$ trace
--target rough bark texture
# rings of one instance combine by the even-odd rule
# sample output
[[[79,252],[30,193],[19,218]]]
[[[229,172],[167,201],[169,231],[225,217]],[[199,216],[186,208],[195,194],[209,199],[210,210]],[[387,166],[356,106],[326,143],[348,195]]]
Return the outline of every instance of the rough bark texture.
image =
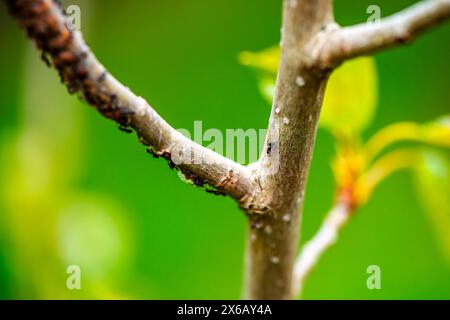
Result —
[[[316,0],[314,1],[285,1],[284,5],[280,67],[276,85],[274,100],[269,125],[269,130],[266,148],[261,157],[257,173],[261,190],[255,207],[266,207],[263,214],[257,212],[250,214],[250,222],[247,269],[247,290],[246,297],[252,299],[286,299],[291,298],[292,271],[296,253],[304,194],[324,92],[328,76],[328,71],[315,68],[308,59],[306,48],[315,35],[332,21],[331,0]],[[269,144],[274,151],[266,152]],[[278,167],[273,173],[274,165]],[[272,162],[278,160],[278,165]]]

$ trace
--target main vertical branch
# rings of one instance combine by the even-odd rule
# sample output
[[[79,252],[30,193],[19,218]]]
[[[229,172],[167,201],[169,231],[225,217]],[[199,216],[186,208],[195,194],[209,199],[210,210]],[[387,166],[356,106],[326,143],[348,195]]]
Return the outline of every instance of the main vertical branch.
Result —
[[[308,57],[309,45],[316,34],[332,25],[333,20],[331,0],[284,0],[283,21],[280,63],[265,149],[259,161],[255,174],[260,189],[255,199],[250,199],[245,207],[249,213],[250,221],[247,268],[246,298],[255,299],[287,299],[292,297],[291,286],[293,268],[299,235],[299,230],[305,187],[311,159],[324,92],[329,73],[314,67]]]

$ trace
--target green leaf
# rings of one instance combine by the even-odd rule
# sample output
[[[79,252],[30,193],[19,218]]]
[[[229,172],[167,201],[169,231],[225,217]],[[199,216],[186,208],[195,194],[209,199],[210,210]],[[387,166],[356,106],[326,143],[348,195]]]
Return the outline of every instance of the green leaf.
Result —
[[[427,143],[447,148],[450,148],[450,115],[445,115],[432,122],[425,124],[424,129],[422,140]]]
[[[256,71],[256,75],[258,82],[258,88],[261,94],[266,101],[270,104],[272,104],[277,73],[280,54],[279,47],[271,47],[260,52],[254,53],[246,51],[239,54],[239,62],[243,65],[247,66]]]
[[[128,226],[125,218],[125,211],[120,205],[110,198],[92,194],[73,194],[66,197],[58,211],[57,231],[59,252],[64,265],[76,264],[82,266],[91,281],[101,281],[116,276],[128,259],[131,239]]]
[[[423,152],[422,160],[418,163],[415,171],[416,183],[418,194],[430,220],[434,228],[435,233],[443,253],[450,265],[450,173],[450,154],[433,150],[427,150]]]
[[[276,83],[275,78],[272,77],[267,75],[261,75],[257,78],[259,78],[258,83],[258,88],[264,99],[270,104],[272,103],[275,86]]]
[[[358,134],[369,126],[372,121],[376,109],[377,97],[377,76],[375,62],[373,58],[369,57],[362,57],[347,62],[335,70],[330,77],[326,92],[320,121],[320,125],[334,133],[352,135]]]
[[[376,109],[378,84],[377,86],[377,73],[374,59],[370,57],[364,57],[349,61],[338,68],[331,75],[325,95],[320,124],[324,128],[339,136],[344,135],[357,135],[371,123]],[[257,74],[259,90],[265,99],[271,104],[273,96],[280,54],[280,48],[277,46],[256,53],[246,52],[242,52],[239,56],[240,63],[255,70]]]
[[[417,142],[445,148],[450,148],[450,116],[446,115],[435,120],[424,124],[419,124],[412,122],[401,122],[388,125],[380,130],[368,140],[365,146],[366,160],[371,161],[372,160],[388,147],[396,143],[404,142],[406,141]]]
[[[255,53],[246,51],[239,53],[239,62],[243,65],[250,67],[260,72],[272,74],[274,77],[273,81],[275,81],[276,74],[277,74],[280,56],[280,49],[278,46],[274,46],[261,51]]]

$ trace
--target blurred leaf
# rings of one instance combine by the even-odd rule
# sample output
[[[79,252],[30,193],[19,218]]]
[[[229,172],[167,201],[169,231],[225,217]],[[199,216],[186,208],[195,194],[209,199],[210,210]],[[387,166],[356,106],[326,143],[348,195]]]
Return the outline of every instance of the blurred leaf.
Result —
[[[421,139],[425,142],[443,147],[450,148],[450,115],[445,115],[432,122],[425,124],[422,135]]]
[[[8,134],[6,141],[1,147],[2,178],[0,187],[0,197],[4,212],[2,219],[8,240],[8,245],[15,253],[11,256],[10,263],[16,272],[15,289],[19,297],[44,299],[89,298],[96,296],[112,296],[117,294],[117,287],[112,283],[120,279],[119,268],[126,262],[131,249],[126,225],[122,219],[123,212],[115,202],[92,195],[74,195],[74,182],[80,178],[84,139],[84,109],[74,97],[70,96],[58,80],[58,76],[55,70],[47,68],[39,58],[39,53],[28,43],[24,61],[23,92],[20,103],[21,109],[20,126],[17,131]],[[82,269],[84,291],[71,291],[66,289],[66,266],[78,263]],[[83,0],[83,19],[87,18],[86,12],[87,2]],[[106,278],[109,284],[102,283]]]
[[[450,116],[445,116],[424,124],[419,124],[411,122],[403,122],[391,124],[377,132],[366,144],[364,151],[368,162],[372,160],[385,149],[392,144],[404,141],[413,141],[448,148],[450,148]]]
[[[270,104],[272,104],[273,97],[275,86],[278,67],[279,61],[280,52],[279,47],[275,46],[256,53],[246,51],[239,54],[239,62],[243,65],[247,66],[255,70],[258,83],[258,88],[261,94],[266,101]]]
[[[377,76],[375,62],[373,58],[369,57],[364,57],[349,61],[335,70],[330,77],[325,96],[320,122],[321,126],[329,130],[334,133],[350,135],[357,135],[371,124],[375,112],[377,100]]]
[[[115,202],[109,199],[91,195],[87,196],[84,195],[75,197],[69,201],[61,208],[58,227],[60,254],[65,265],[75,264],[81,266],[84,276],[91,281],[98,281],[108,279],[126,261],[131,249],[129,242],[129,236],[128,229],[123,219],[124,213]]]
[[[369,57],[362,57],[345,63],[334,71],[331,75],[325,95],[323,107],[320,121],[320,125],[325,128],[338,135],[352,136],[357,135],[371,123],[375,112],[377,100],[377,76],[375,62],[373,58]],[[277,46],[256,53],[246,52],[242,52],[239,56],[240,63],[257,71],[258,85],[260,92],[266,100],[270,103],[272,102],[280,54],[280,48]]]
[[[82,142],[84,138],[83,119],[84,106],[74,97],[68,94],[60,82],[56,71],[45,66],[32,44],[28,44],[25,57],[24,92],[22,99],[23,106],[22,127],[27,133],[31,132],[29,140],[33,138],[32,134],[39,134],[40,138],[48,145],[49,152],[46,156],[51,162],[50,166],[54,175],[58,176],[62,183],[69,183],[78,176],[82,165],[80,160],[83,150]]]
[[[243,65],[250,67],[258,71],[258,72],[271,74],[272,76],[276,77],[277,72],[279,63],[280,55],[280,49],[278,46],[274,46],[256,53],[245,51],[240,53],[239,58],[239,62]],[[272,79],[275,81],[275,78]]]
[[[376,187],[387,178],[398,171],[404,169],[411,169],[415,167],[418,160],[417,160],[420,155],[417,149],[414,148],[408,149],[403,148],[392,151],[384,155],[363,172],[357,181],[355,193],[359,203],[365,203],[369,199]]]
[[[433,225],[442,250],[449,264],[450,264],[450,159],[449,155],[444,153],[433,150],[425,150],[422,155],[421,160],[416,167],[415,173],[417,192],[427,213],[429,218]]]
[[[258,84],[258,88],[264,99],[271,104],[272,102],[276,83],[275,78],[274,78],[269,75],[260,75],[259,77]]]
[[[358,192],[362,201],[366,201],[376,187],[384,180],[393,173],[404,168],[414,169],[418,163],[422,163],[422,156],[417,148],[393,150],[376,159],[381,152],[389,146],[395,143],[405,141],[413,141],[446,148],[450,148],[450,124],[449,117],[448,116],[423,124],[419,124],[408,122],[396,123],[388,126],[382,129],[369,140],[362,151],[364,164],[366,168],[357,186]]]

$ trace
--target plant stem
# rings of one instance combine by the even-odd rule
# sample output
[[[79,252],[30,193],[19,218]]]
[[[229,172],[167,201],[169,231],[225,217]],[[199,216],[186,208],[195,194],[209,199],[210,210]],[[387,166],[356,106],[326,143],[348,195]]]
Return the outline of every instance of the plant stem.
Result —
[[[292,299],[291,290],[293,268],[297,247],[301,217],[300,213],[303,203],[305,186],[310,165],[320,111],[329,72],[311,67],[305,53],[311,38],[332,20],[330,0],[316,0],[314,1],[284,1],[282,48],[280,64],[265,149],[259,161],[256,174],[260,188],[256,201],[250,201],[246,208],[250,216],[247,265],[246,298],[253,299]]]

